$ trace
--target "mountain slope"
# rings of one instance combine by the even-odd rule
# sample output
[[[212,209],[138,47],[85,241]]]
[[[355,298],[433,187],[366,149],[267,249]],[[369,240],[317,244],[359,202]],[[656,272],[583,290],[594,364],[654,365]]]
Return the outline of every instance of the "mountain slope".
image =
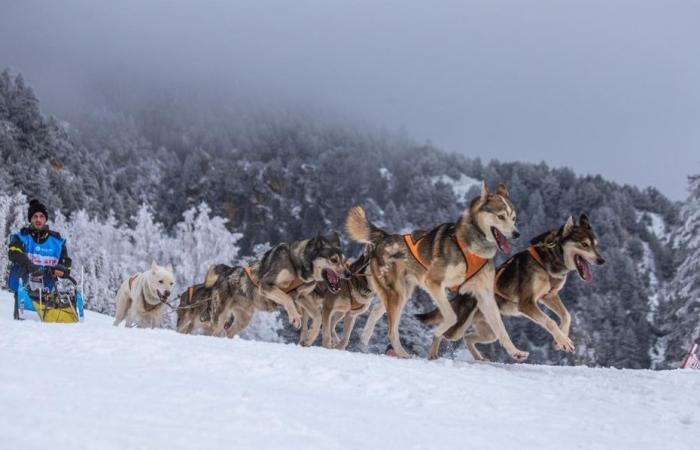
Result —
[[[167,241],[186,211],[206,201],[213,215],[227,218],[226,227],[241,235],[237,256],[245,258],[270,245],[311,237],[316,234],[342,230],[346,210],[357,203],[364,206],[373,222],[391,232],[425,229],[456,220],[481,181],[506,183],[516,206],[522,239],[514,244],[515,251],[526,247],[528,239],[548,229],[561,226],[569,215],[589,214],[607,264],[594,270],[594,283],[585,284],[573,274],[562,295],[573,316],[571,334],[577,348],[575,355],[557,352],[548,333],[524,319],[510,320],[507,325],[515,344],[530,351],[530,362],[637,368],[651,367],[657,335],[674,325],[663,321],[670,316],[658,312],[660,288],[673,277],[680,262],[663,236],[678,223],[678,206],[655,190],[622,186],[598,176],[578,176],[570,168],[556,169],[543,164],[483,162],[460,154],[450,154],[403,136],[361,128],[299,113],[256,115],[235,110],[236,105],[199,105],[192,102],[143,99],[143,103],[78,119],[70,134],[39,113],[38,101],[19,76],[14,82],[5,71],[0,78],[0,100],[9,106],[0,112],[0,192],[39,195],[49,206],[70,214],[85,208],[93,218],[132,226],[138,222],[139,203],[148,202],[162,228],[160,235],[147,236],[151,242]],[[420,354],[431,337],[430,330],[411,318],[411,314],[435,307],[425,294],[412,297],[401,325],[405,346]],[[370,351],[384,352],[386,322],[381,321]],[[483,351],[495,361],[508,359],[499,346],[493,345]],[[286,325],[280,336],[289,341],[296,339],[297,331]],[[188,270],[185,279],[192,280],[207,268],[201,266]],[[104,288],[105,298],[91,299],[96,305],[111,301],[113,293]],[[146,255],[146,260],[123,266],[132,271],[157,255]],[[345,245],[349,257],[357,255],[358,245]],[[365,350],[353,339],[350,350]],[[671,352],[666,363],[678,363]],[[95,261],[74,261],[87,266]],[[240,264],[231,254],[227,261]]]
[[[11,296],[0,291],[0,441],[3,448],[44,449],[214,448],[303,449],[457,448],[543,449],[580,448],[695,449],[695,431],[700,423],[700,403],[690,400],[700,389],[698,372],[600,369],[522,365],[482,364],[452,361],[399,360],[387,357],[250,341],[179,335],[172,331],[113,328],[109,317],[89,312],[83,325],[49,325],[31,321],[11,321]]]

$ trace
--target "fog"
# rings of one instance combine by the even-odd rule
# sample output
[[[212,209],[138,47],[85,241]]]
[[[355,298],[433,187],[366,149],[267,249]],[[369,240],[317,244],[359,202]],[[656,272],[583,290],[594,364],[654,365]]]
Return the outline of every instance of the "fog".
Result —
[[[5,1],[0,8],[0,68],[9,67],[23,74],[36,91],[44,111],[61,116],[102,106],[116,96],[143,97],[153,92],[174,93],[185,92],[255,105],[291,104],[322,109],[378,127],[403,130],[420,141],[427,140],[444,149],[487,159],[544,161],[553,166],[571,166],[578,174],[599,173],[618,182],[657,187],[675,200],[685,197],[686,175],[700,172],[700,2],[546,1],[421,2],[417,1],[257,1],[229,2],[79,1]]]

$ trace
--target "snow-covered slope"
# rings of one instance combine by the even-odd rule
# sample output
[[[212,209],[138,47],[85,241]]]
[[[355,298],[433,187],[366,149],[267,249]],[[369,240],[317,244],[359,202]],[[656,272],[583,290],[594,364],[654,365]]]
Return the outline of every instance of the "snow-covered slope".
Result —
[[[434,449],[447,448],[542,449],[697,448],[697,431],[700,427],[700,372],[675,370],[662,372],[521,365],[483,364],[451,361],[399,360],[388,357],[249,341],[178,335],[174,331],[114,328],[109,317],[88,312],[84,324],[58,325],[11,321],[11,297],[5,292],[0,293],[0,449],[182,449],[205,448],[266,449]]]
[[[481,182],[465,175],[466,174],[460,174],[460,179],[455,180],[446,175],[442,175],[431,178],[434,185],[439,182],[446,184],[451,187],[457,199],[461,201],[465,201],[470,200],[464,196],[466,196],[472,188],[480,188]]]

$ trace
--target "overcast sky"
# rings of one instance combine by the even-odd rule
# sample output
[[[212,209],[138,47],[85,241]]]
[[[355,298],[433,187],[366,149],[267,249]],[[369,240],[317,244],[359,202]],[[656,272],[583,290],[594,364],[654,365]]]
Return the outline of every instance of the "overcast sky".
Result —
[[[403,128],[410,135],[449,150],[487,159],[544,161],[553,166],[571,166],[578,174],[599,173],[618,182],[655,186],[675,200],[685,198],[686,175],[700,172],[700,2],[664,0],[538,1],[301,1],[174,2],[132,1],[52,1],[4,0],[0,9],[0,66],[19,70],[34,87],[46,112],[60,113],[95,101],[94,90],[105,80],[120,80],[126,87],[208,90],[215,85],[262,100],[315,105],[388,129]]]

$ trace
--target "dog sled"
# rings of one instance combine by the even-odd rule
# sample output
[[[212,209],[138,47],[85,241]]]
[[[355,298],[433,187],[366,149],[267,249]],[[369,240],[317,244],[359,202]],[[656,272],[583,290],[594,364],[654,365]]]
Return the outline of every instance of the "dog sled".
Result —
[[[84,302],[75,280],[71,277],[58,278],[54,273],[54,269],[46,267],[30,274],[26,283],[20,280],[17,292],[16,318],[25,321],[27,312],[35,312],[41,322],[56,323],[76,323],[82,321],[84,317]]]

